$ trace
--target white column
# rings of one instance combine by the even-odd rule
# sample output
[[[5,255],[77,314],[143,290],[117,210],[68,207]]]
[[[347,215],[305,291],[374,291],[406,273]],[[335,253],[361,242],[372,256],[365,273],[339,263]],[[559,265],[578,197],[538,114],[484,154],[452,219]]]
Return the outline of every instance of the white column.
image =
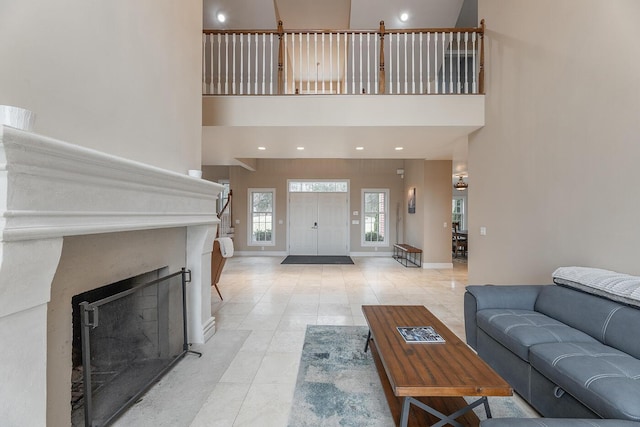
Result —
[[[14,242],[0,242],[0,342],[2,346],[0,353],[0,418],[2,425],[11,426],[29,425],[38,426],[46,426],[47,354],[47,304],[50,299],[50,288],[62,251],[62,238]],[[34,269],[34,261],[38,267]]]
[[[215,332],[215,319],[211,313],[211,254],[217,229],[217,225],[200,225],[187,227],[187,243],[186,268],[191,271],[191,282],[187,284],[187,315],[189,343],[205,343]]]

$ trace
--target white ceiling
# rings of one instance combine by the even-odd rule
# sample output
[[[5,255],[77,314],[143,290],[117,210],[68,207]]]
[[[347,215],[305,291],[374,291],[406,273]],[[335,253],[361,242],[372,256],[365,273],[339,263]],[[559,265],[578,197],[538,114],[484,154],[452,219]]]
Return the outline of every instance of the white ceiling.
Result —
[[[203,23],[205,29],[276,29],[278,20],[282,20],[285,29],[376,29],[382,19],[388,28],[432,28],[477,25],[477,0],[203,0]],[[221,11],[228,19],[223,23],[219,23],[215,18]],[[401,12],[409,13],[409,19],[403,23],[398,19]]]
[[[205,29],[276,29],[278,20],[282,20],[285,29],[377,29],[380,21],[385,21],[386,29],[417,28],[472,27],[477,25],[477,0],[204,0],[203,23]],[[277,140],[283,142],[279,149],[261,153],[259,157],[280,158],[405,158],[452,159],[459,169],[466,169],[466,136],[478,127],[457,127],[446,129],[435,127],[325,127],[317,130],[317,135],[322,137],[322,143],[308,144],[303,152],[291,148],[300,145],[299,140],[309,139],[309,128],[288,127],[277,130]],[[255,144],[238,144],[239,140],[252,141],[266,137],[259,127],[228,128],[218,127],[205,127],[203,134],[203,164],[234,164],[233,158],[255,158]],[[401,152],[388,153],[389,140],[399,140],[399,134],[406,141],[433,141],[428,144],[421,143],[405,144]],[[361,140],[367,140],[370,147],[378,147],[367,152],[355,151],[352,146],[358,146]],[[400,22],[399,15],[403,12],[410,14],[407,22]],[[224,13],[227,18],[224,23],[217,22],[217,13]]]

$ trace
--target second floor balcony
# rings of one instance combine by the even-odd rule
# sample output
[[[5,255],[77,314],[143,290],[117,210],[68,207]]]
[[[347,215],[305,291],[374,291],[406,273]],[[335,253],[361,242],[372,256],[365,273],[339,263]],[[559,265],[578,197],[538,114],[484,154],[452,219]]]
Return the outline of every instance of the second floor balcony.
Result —
[[[265,157],[334,158],[413,158],[450,159],[456,157],[454,151],[466,151],[467,136],[484,125],[484,22],[477,28],[409,29],[397,30],[387,29],[381,21],[379,28],[368,31],[285,30],[281,22],[276,30],[205,30],[202,37],[203,67],[203,161],[218,164],[247,164],[246,159]],[[355,152],[353,146],[362,145],[365,140],[371,149]],[[297,150],[302,140],[307,148],[303,151]],[[255,151],[258,146],[270,146],[264,151]],[[394,149],[400,145],[406,147],[404,151]]]
[[[285,30],[281,21],[277,30],[204,30],[203,35],[203,95],[369,94],[484,94],[484,23],[478,28],[407,29],[400,30],[386,29],[383,21],[377,30],[365,31],[341,30]]]

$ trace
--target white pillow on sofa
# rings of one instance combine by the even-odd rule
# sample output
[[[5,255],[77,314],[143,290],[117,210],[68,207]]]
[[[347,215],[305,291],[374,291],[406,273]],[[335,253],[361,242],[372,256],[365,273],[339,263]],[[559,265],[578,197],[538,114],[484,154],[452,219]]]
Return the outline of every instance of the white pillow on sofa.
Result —
[[[602,269],[583,267],[561,267],[555,270],[553,274],[553,281],[555,284],[569,287],[577,289],[593,294],[605,297],[609,299],[638,307],[640,307],[640,277],[624,274]]]

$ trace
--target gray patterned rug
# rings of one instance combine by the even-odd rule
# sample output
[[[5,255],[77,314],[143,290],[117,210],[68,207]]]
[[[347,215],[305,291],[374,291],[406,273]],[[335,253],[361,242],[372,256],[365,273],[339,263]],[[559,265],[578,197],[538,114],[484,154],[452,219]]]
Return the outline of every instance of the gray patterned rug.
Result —
[[[393,422],[370,352],[363,352],[368,332],[367,327],[339,326],[324,326],[308,325],[300,365],[289,423],[289,427],[346,426],[392,426]]]
[[[308,325],[300,364],[289,422],[289,427],[350,426],[394,426],[371,354],[363,352],[368,330],[362,326],[324,326]],[[489,398],[493,417],[528,417],[526,413],[513,398]],[[482,409],[475,411],[481,420],[486,416]]]

